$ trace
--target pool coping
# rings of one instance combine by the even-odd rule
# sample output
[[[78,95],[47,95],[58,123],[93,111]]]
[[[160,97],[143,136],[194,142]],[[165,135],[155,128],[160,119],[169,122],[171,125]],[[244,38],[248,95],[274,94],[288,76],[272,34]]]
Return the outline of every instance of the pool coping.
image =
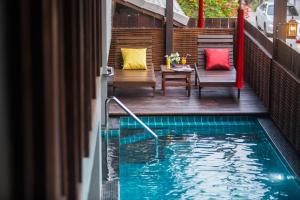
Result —
[[[274,145],[277,149],[281,156],[284,160],[288,166],[297,178],[299,181],[300,179],[300,156],[298,152],[294,149],[292,145],[284,136],[278,128],[270,118],[266,117],[258,117],[257,119],[259,123],[264,130],[267,134]]]
[[[175,112],[160,112],[154,113],[140,112],[136,112],[134,113],[138,116],[200,116],[198,115],[203,116],[247,116],[258,117],[269,116],[269,115],[268,111],[264,112],[239,112],[235,111],[231,112],[230,111],[226,112],[213,112],[215,113],[207,112],[202,112],[196,111],[194,112],[179,113]],[[128,116],[128,114],[124,112],[119,112],[121,113],[109,113],[109,116],[112,117],[116,118],[121,117]]]

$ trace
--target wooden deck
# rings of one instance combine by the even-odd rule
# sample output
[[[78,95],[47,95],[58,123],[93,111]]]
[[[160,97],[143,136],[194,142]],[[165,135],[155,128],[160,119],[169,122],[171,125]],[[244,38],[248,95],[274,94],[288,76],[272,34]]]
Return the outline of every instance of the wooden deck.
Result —
[[[157,84],[155,97],[152,96],[152,90],[149,88],[130,88],[126,89],[124,88],[117,90],[115,96],[121,100],[130,110],[139,115],[199,115],[203,114],[216,115],[238,114],[243,115],[264,115],[268,112],[256,95],[247,84],[241,92],[240,100],[237,99],[237,90],[234,88],[202,88],[202,97],[199,99],[198,90],[195,86],[192,87],[191,96],[187,97],[186,89],[178,87],[174,88],[170,87],[166,87],[166,96],[162,96],[161,83],[161,77],[160,72],[156,72]],[[123,115],[125,114],[118,106],[112,103],[110,106],[110,115],[114,116]],[[109,86],[109,95],[112,95],[112,88]]]

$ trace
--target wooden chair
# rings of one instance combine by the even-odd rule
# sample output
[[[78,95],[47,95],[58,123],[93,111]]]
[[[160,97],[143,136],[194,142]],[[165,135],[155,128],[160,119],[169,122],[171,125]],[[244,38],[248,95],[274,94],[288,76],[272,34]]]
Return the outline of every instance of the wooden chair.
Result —
[[[131,36],[133,37],[121,37],[117,38],[116,43],[116,53],[114,70],[115,74],[113,81],[113,94],[115,94],[116,88],[124,88],[145,87],[151,87],[153,90],[153,97],[155,94],[156,84],[156,80],[154,71],[154,67],[152,61],[152,37],[137,37]],[[123,60],[121,52],[121,48],[147,48],[146,52],[147,66],[147,70],[123,70]]]
[[[206,87],[235,87],[236,79],[236,70],[234,66],[234,54],[233,49],[234,45],[233,40],[233,35],[198,35],[197,40],[197,52],[198,62],[195,66],[195,84],[197,87],[197,80],[199,83],[199,96],[201,96],[201,88]],[[231,70],[206,70],[205,67],[206,60],[205,59],[205,48],[229,48],[229,55]],[[240,91],[238,88],[238,98],[240,98]]]

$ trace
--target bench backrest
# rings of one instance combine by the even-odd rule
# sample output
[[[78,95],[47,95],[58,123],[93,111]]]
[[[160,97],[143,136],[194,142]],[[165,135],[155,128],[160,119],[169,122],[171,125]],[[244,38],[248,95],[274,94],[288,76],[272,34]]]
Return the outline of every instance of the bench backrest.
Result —
[[[205,48],[228,48],[229,50],[229,59],[231,67],[235,66],[234,65],[234,51],[233,35],[227,35],[198,35],[197,40],[197,61],[198,67],[205,67],[206,60],[205,59]]]
[[[121,48],[147,48],[146,52],[147,66],[149,68],[151,68],[153,64],[152,59],[152,37],[145,36],[141,37],[142,36],[135,37],[137,36],[127,37],[129,36],[125,37],[126,36],[122,37],[118,37],[116,41],[116,50],[115,67],[118,68],[122,68],[123,66],[123,60],[121,50]]]

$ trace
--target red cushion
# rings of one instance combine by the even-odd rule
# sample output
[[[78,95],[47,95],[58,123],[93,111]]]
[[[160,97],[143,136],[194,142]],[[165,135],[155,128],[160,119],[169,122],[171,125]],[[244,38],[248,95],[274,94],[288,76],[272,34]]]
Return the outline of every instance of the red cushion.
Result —
[[[213,70],[217,69],[226,70],[230,70],[231,67],[229,61],[229,49],[215,49],[207,48],[205,49],[206,61],[206,70]]]

